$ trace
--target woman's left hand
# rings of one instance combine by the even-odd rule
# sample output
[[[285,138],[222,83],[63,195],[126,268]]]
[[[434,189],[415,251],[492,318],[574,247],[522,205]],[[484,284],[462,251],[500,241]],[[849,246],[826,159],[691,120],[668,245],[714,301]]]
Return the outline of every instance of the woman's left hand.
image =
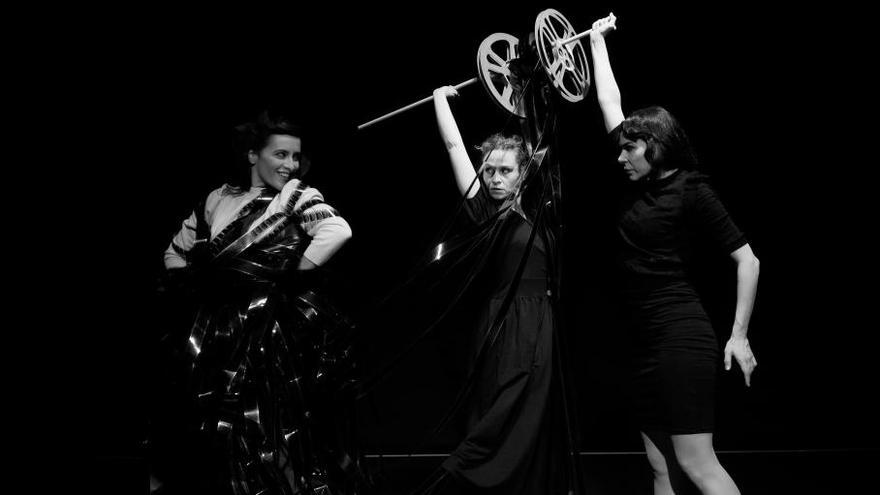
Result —
[[[750,378],[752,373],[757,365],[757,361],[751,349],[747,338],[743,337],[731,337],[727,342],[725,347],[724,356],[725,370],[730,370],[732,363],[732,357],[736,357],[736,360],[743,372],[746,386],[750,386]]]
[[[591,27],[591,36],[602,37],[606,36],[610,31],[616,29],[616,17],[612,12],[606,17],[598,20],[593,23]]]

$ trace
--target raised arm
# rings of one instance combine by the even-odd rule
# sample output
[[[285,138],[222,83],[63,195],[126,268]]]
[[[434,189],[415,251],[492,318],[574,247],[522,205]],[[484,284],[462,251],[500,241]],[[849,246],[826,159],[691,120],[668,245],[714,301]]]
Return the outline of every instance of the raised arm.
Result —
[[[608,17],[598,20],[593,23],[590,35],[590,42],[593,65],[593,74],[598,100],[604,119],[606,130],[610,132],[624,120],[624,114],[622,109],[620,92],[612,71],[609,57],[605,41],[606,34],[615,28],[616,17],[611,13]]]
[[[735,317],[731,335],[725,347],[725,369],[729,371],[734,357],[743,371],[746,385],[750,387],[750,377],[752,372],[757,365],[757,361],[752,352],[747,337],[749,323],[756,295],[759,272],[759,262],[748,243],[730,253],[737,266],[737,283]]]
[[[470,198],[476,195],[480,186],[472,163],[469,157],[448,102],[448,97],[457,95],[457,91],[451,86],[446,86],[435,89],[433,93],[436,118],[441,137],[446,147],[460,193]]]

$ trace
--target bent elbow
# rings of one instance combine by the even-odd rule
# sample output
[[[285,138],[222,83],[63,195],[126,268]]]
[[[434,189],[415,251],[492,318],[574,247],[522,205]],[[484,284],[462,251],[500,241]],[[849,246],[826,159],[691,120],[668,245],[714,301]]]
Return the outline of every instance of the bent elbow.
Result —
[[[337,217],[340,221],[338,224],[338,230],[337,235],[339,240],[343,243],[351,239],[353,234],[349,223],[345,219],[341,217]]]
[[[753,278],[757,279],[759,275],[760,269],[760,261],[756,256],[752,255],[740,260],[739,265],[740,266],[739,270],[745,274],[749,274]]]
[[[340,235],[340,239],[342,243],[349,241],[352,237],[352,231],[349,225],[346,223],[345,227],[341,230]]]

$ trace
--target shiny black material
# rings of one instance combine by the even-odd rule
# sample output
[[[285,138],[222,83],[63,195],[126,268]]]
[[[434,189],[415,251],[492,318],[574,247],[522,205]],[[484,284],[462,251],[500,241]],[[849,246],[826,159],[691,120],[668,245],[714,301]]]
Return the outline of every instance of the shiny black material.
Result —
[[[363,481],[354,442],[353,400],[354,366],[350,344],[353,324],[313,287],[315,275],[295,270],[309,239],[300,227],[300,216],[287,211],[272,216],[246,233],[246,222],[234,223],[204,247],[194,267],[171,271],[170,295],[195,311],[192,326],[169,337],[173,348],[179,351],[185,378],[182,386],[190,414],[183,414],[200,459],[193,460],[189,476],[196,491],[242,495],[269,494],[360,494]],[[242,218],[265,210],[266,202],[258,198]]]

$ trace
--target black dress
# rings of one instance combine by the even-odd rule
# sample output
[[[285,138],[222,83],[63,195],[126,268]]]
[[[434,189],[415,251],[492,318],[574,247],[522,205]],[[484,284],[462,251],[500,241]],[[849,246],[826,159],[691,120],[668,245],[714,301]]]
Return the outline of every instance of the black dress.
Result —
[[[497,221],[498,232],[482,275],[491,294],[480,318],[474,337],[473,356],[475,361],[476,379],[468,409],[466,436],[442,466],[457,482],[458,488],[480,493],[529,494],[536,493],[564,493],[565,463],[557,457],[562,422],[555,416],[560,412],[552,398],[553,316],[549,297],[546,247],[541,235],[535,235],[518,280],[516,275],[528,247],[533,226],[515,206],[507,210]],[[498,213],[499,204],[481,188],[475,197],[465,201],[468,214],[477,223],[487,222]],[[509,290],[514,290],[505,309]],[[479,358],[480,349],[484,349],[485,355]]]
[[[353,402],[341,391],[352,367],[343,335],[351,329],[345,317],[320,295],[295,268],[310,239],[302,227],[306,219],[303,206],[295,207],[305,186],[298,185],[283,208],[250,230],[249,226],[266,211],[275,191],[256,198],[241,209],[237,218],[206,244],[188,286],[197,310],[186,340],[186,393],[191,402],[185,433],[192,433],[192,455],[201,459],[187,459],[186,473],[175,480],[181,493],[250,495],[258,493],[298,494],[327,493],[353,493],[357,482],[352,436],[348,414]],[[322,214],[321,219],[336,215],[334,209]],[[208,232],[207,226],[200,223],[195,230]]]
[[[619,245],[617,260],[622,288],[624,314],[633,339],[631,396],[636,418],[642,431],[655,431],[676,434],[704,433],[713,431],[715,379],[720,359],[719,348],[711,323],[688,276],[689,265],[695,245],[703,238],[727,254],[746,244],[746,239],[731,219],[709,184],[706,176],[693,171],[679,170],[664,178],[632,184],[622,203],[617,229]]]

